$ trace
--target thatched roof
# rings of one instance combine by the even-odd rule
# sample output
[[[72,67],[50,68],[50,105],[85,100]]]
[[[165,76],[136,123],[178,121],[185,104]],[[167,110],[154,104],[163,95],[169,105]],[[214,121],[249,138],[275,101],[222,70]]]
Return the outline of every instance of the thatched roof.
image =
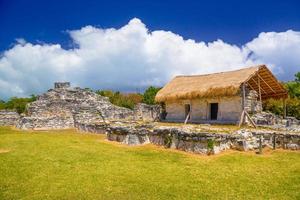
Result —
[[[260,85],[261,94],[262,98],[269,98],[273,97],[278,98],[287,98],[287,92],[282,85],[275,77],[265,65],[260,65],[258,66],[250,67],[238,70],[225,72],[202,75],[177,76],[158,92],[155,99],[158,102],[180,99],[207,98],[212,98],[225,97],[236,96],[240,94],[241,85],[245,83],[248,88],[259,92],[259,88],[258,85]]]

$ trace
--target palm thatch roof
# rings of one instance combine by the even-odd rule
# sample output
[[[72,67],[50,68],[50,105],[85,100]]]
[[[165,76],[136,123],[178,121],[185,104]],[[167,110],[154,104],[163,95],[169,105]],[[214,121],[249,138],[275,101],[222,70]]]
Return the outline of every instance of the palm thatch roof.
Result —
[[[263,99],[270,98],[287,98],[287,91],[283,86],[275,77],[268,68],[264,64],[256,66],[245,68],[239,70],[224,72],[202,75],[177,76],[158,92],[155,99],[157,102],[161,102],[182,99],[207,98],[229,97],[232,96],[236,96],[240,94],[241,89],[241,85],[245,83],[246,87],[251,90],[255,90],[258,92],[260,91]]]

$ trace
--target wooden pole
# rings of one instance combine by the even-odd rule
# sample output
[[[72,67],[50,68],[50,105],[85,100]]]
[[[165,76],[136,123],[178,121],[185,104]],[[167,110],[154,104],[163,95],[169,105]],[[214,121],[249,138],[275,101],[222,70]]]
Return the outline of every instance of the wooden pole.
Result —
[[[239,126],[240,128],[243,123],[245,114],[245,110],[243,110],[240,118]]]
[[[245,110],[245,100],[246,96],[245,91],[245,83],[243,83],[242,90],[243,90],[243,94],[242,105],[242,109]]]
[[[242,88],[242,111],[239,124],[239,127],[242,127],[240,126],[244,123],[245,113],[245,83],[243,83]]]
[[[245,122],[245,115],[246,109],[245,111],[246,101],[246,87],[244,82],[243,85],[243,109],[244,113],[242,121],[242,124],[246,123]]]
[[[259,98],[261,109],[262,109],[262,100],[261,93],[260,80],[258,75],[258,82],[259,94]],[[262,111],[263,110],[261,110],[261,111]]]

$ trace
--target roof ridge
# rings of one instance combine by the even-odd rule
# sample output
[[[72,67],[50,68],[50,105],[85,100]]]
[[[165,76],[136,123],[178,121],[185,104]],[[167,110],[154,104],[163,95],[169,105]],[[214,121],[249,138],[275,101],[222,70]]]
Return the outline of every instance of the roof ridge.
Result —
[[[207,76],[215,74],[221,74],[235,72],[245,70],[252,68],[259,68],[265,66],[264,64],[260,64],[260,65],[253,66],[242,68],[236,70],[232,70],[219,72],[204,74],[190,75],[179,75],[175,76],[175,78],[180,77],[194,77]]]

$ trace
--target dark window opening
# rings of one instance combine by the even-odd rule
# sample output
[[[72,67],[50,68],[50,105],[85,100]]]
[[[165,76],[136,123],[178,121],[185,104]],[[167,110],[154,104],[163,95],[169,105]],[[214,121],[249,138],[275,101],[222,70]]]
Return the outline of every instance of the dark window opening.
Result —
[[[211,103],[210,106],[210,116],[211,120],[217,120],[218,112],[218,103]]]

